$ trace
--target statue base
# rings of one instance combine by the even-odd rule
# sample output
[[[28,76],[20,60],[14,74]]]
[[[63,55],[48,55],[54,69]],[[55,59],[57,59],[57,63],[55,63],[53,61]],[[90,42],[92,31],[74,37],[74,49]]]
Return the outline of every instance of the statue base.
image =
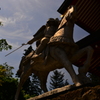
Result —
[[[68,85],[61,88],[58,88],[51,91],[47,92],[35,97],[28,99],[26,100],[100,100],[100,85],[94,86],[92,84],[88,84],[83,86],[77,87],[72,86],[74,85]]]

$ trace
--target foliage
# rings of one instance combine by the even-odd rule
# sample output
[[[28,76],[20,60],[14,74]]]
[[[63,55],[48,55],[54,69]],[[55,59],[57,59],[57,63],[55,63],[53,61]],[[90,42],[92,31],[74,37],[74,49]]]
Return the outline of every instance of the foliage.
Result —
[[[0,65],[0,85],[1,83],[0,88],[0,100],[14,100],[16,89],[17,91],[18,80],[12,77],[13,73],[12,72],[13,67],[10,66],[6,63],[2,64],[4,65]],[[22,90],[19,97],[21,100],[25,100],[24,96],[24,92]]]
[[[2,64],[4,65],[0,65],[0,100],[14,100],[16,89],[17,91],[18,80],[14,78],[12,78],[13,72],[12,71],[13,67],[10,66],[6,63]],[[12,48],[12,46],[7,43],[6,39],[0,39],[0,51],[5,50],[13,49]],[[20,99],[21,100],[25,100],[24,96],[24,92],[22,90],[19,97]],[[0,22],[0,26],[3,26],[2,22]]]
[[[53,70],[53,75],[49,77],[51,78],[50,87],[49,89],[51,90],[62,87],[69,84],[66,79],[64,83],[64,73],[61,73],[61,71],[55,70],[54,72]]]
[[[0,100],[14,100],[15,95],[17,87],[18,81],[17,79],[11,78],[4,78],[4,82],[3,82],[1,87],[0,85]],[[22,100],[25,100],[23,92],[21,91],[19,98]]]
[[[0,86],[2,86],[4,75],[4,74],[6,70],[6,68],[5,70],[1,64],[0,67]]]
[[[88,76],[92,82],[92,84],[96,85],[100,85],[100,77],[97,76],[91,73],[88,73]]]
[[[7,43],[6,39],[0,39],[0,51],[5,50],[13,49],[12,48],[12,46]],[[0,20],[0,26],[3,26],[2,22]]]
[[[3,64],[4,69],[6,69],[6,72],[5,70],[4,74],[6,78],[11,78],[13,74],[12,69],[13,71],[14,67],[10,66],[6,63]]]
[[[31,96],[28,94],[24,94],[24,96],[25,100],[30,98]]]
[[[5,50],[13,49],[12,48],[12,46],[7,43],[6,39],[0,39],[0,51]]]
[[[11,78],[13,74],[12,71],[13,67],[10,66],[6,63],[2,64],[4,65],[0,65],[0,86],[1,86],[5,78]]]

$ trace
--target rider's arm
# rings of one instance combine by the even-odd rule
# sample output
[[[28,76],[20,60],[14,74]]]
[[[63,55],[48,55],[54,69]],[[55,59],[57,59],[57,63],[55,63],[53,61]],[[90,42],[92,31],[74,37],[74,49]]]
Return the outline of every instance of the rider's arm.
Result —
[[[44,34],[39,34],[34,37],[34,38],[27,42],[27,44],[31,44],[36,41],[39,40],[44,37]]]
[[[27,42],[27,44],[31,44],[36,41],[44,37],[44,30],[46,27],[44,24],[35,34],[34,36],[33,34],[34,38]]]

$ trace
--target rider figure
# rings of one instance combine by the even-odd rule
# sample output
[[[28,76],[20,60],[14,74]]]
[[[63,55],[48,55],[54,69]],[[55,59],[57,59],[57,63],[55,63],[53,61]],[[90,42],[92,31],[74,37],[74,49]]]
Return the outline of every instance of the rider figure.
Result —
[[[38,30],[34,36],[34,38],[27,42],[27,44],[31,44],[36,41],[40,41],[40,43],[37,48],[36,47],[35,54],[31,57],[34,58],[35,58],[39,56],[39,55],[43,50],[46,46],[50,39],[50,37],[54,35],[58,27],[59,23],[59,19],[58,18],[54,19],[55,18],[49,18],[46,24],[47,25],[44,25]]]

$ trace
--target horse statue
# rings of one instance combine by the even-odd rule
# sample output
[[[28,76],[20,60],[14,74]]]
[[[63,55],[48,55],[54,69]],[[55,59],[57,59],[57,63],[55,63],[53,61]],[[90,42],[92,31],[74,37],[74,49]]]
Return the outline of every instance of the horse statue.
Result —
[[[28,56],[31,56],[30,60],[25,64],[22,63],[25,61],[26,56],[21,60],[20,67],[22,70],[20,78],[20,81],[18,85],[17,91],[15,96],[15,100],[18,100],[18,95],[19,97],[20,90],[22,86],[29,76],[33,73],[38,76],[39,79],[41,83],[41,88],[45,91],[43,92],[47,92],[46,83],[49,72],[54,70],[57,69],[65,68],[67,70],[71,77],[75,87],[78,87],[89,82],[90,82],[86,75],[90,66],[91,59],[93,54],[93,48],[90,46],[84,47],[86,48],[79,49],[77,45],[74,41],[73,38],[73,34],[74,24],[77,18],[76,9],[76,7],[72,5],[67,9],[67,10],[65,14],[61,20],[60,25],[59,25],[57,30],[55,34],[51,37],[49,42],[46,47],[43,51],[39,57],[35,58],[33,56],[35,52],[36,51],[32,51]],[[82,56],[86,55],[86,61],[85,61],[83,66],[78,68],[78,70],[79,74],[77,76],[73,68],[72,64],[73,64],[77,61],[82,57],[84,57]]]

